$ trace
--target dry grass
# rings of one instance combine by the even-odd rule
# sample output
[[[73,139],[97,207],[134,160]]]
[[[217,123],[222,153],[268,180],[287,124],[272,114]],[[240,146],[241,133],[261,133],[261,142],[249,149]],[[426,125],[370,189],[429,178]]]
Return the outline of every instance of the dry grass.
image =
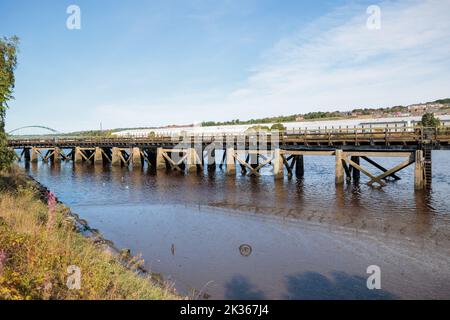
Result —
[[[0,299],[175,299],[179,298],[168,290],[155,285],[147,279],[124,267],[119,261],[117,257],[94,244],[92,240],[83,236],[75,230],[73,222],[65,212],[66,208],[60,205],[56,205],[56,216],[49,222],[53,224],[49,229],[48,206],[38,199],[36,192],[26,178],[14,171],[0,176]],[[81,268],[81,289],[70,290],[66,284],[69,276],[67,269],[71,264]]]

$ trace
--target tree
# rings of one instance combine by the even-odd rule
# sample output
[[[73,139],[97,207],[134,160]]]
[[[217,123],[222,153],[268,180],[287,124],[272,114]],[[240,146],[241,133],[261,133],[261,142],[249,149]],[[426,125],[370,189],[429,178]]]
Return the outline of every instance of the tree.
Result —
[[[273,124],[270,129],[271,131],[278,130],[280,132],[284,132],[286,129],[287,128],[282,125],[284,124],[278,123],[274,124]]]
[[[434,128],[439,126],[440,125],[440,121],[439,119],[435,117],[433,113],[426,113],[422,116],[421,125],[424,127],[432,127]]]
[[[270,131],[270,128],[268,126],[256,125],[248,128],[245,132],[249,133],[260,132],[266,132]]]
[[[5,131],[5,121],[6,111],[8,108],[8,101],[14,98],[13,93],[15,82],[14,72],[17,64],[17,56],[19,39],[15,36],[8,38],[0,38],[0,170],[8,167],[12,163],[14,156],[13,151],[9,150],[7,146],[7,137]]]

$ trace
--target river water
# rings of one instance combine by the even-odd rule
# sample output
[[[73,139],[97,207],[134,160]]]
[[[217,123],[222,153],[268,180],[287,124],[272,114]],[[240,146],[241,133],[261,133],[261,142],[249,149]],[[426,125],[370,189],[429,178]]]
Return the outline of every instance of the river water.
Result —
[[[402,180],[391,182],[383,189],[374,189],[364,184],[366,180],[363,176],[361,183],[336,187],[334,183],[334,157],[305,157],[305,178],[276,180],[267,173],[260,177],[243,176],[239,173],[234,177],[228,177],[218,168],[215,172],[185,175],[175,172],[151,174],[147,168],[135,169],[67,163],[59,165],[43,164],[21,164],[30,174],[53,191],[64,202],[119,247],[132,249],[133,254],[142,254],[146,268],[161,275],[181,293],[192,298],[229,299],[389,299],[415,298],[434,299],[450,298],[450,151],[434,151],[433,156],[433,184],[431,192],[415,192],[413,184],[413,165],[399,173]],[[381,289],[368,290],[366,283],[368,278],[367,267],[377,265],[381,272]],[[403,159],[379,159],[383,165],[392,167]]]

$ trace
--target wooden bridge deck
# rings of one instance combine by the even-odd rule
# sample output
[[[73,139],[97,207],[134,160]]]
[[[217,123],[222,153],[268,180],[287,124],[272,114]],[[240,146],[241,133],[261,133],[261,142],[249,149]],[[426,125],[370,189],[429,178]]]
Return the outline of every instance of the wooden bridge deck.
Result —
[[[267,141],[268,148],[274,140],[283,149],[329,150],[333,149],[368,150],[381,150],[404,149],[411,150],[422,149],[425,145],[432,149],[445,149],[450,150],[450,126],[435,128],[408,127],[394,128],[354,128],[319,130],[291,130],[278,134],[276,138],[269,133],[261,135],[249,133],[243,133],[216,135],[196,135],[181,137],[160,136],[150,137],[78,137],[74,138],[66,137],[36,138],[25,139],[21,138],[12,138],[8,139],[8,145],[13,148],[40,147],[38,148],[53,147],[65,148],[84,147],[164,147],[169,148],[181,143],[190,144],[200,143],[207,146],[213,142],[217,145],[223,144],[223,146],[233,144],[247,147],[256,144],[261,140]]]

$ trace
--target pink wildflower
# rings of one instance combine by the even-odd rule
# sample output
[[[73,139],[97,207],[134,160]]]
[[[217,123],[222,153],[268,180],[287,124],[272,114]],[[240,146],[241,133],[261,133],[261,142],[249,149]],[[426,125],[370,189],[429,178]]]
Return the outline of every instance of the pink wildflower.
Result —
[[[56,203],[57,205],[56,197],[53,192],[48,192],[47,195],[48,215],[47,225],[47,229],[50,230],[52,229],[55,223],[56,217]]]
[[[2,251],[0,251],[0,275],[2,274],[4,266],[5,266],[7,257],[6,252]]]

